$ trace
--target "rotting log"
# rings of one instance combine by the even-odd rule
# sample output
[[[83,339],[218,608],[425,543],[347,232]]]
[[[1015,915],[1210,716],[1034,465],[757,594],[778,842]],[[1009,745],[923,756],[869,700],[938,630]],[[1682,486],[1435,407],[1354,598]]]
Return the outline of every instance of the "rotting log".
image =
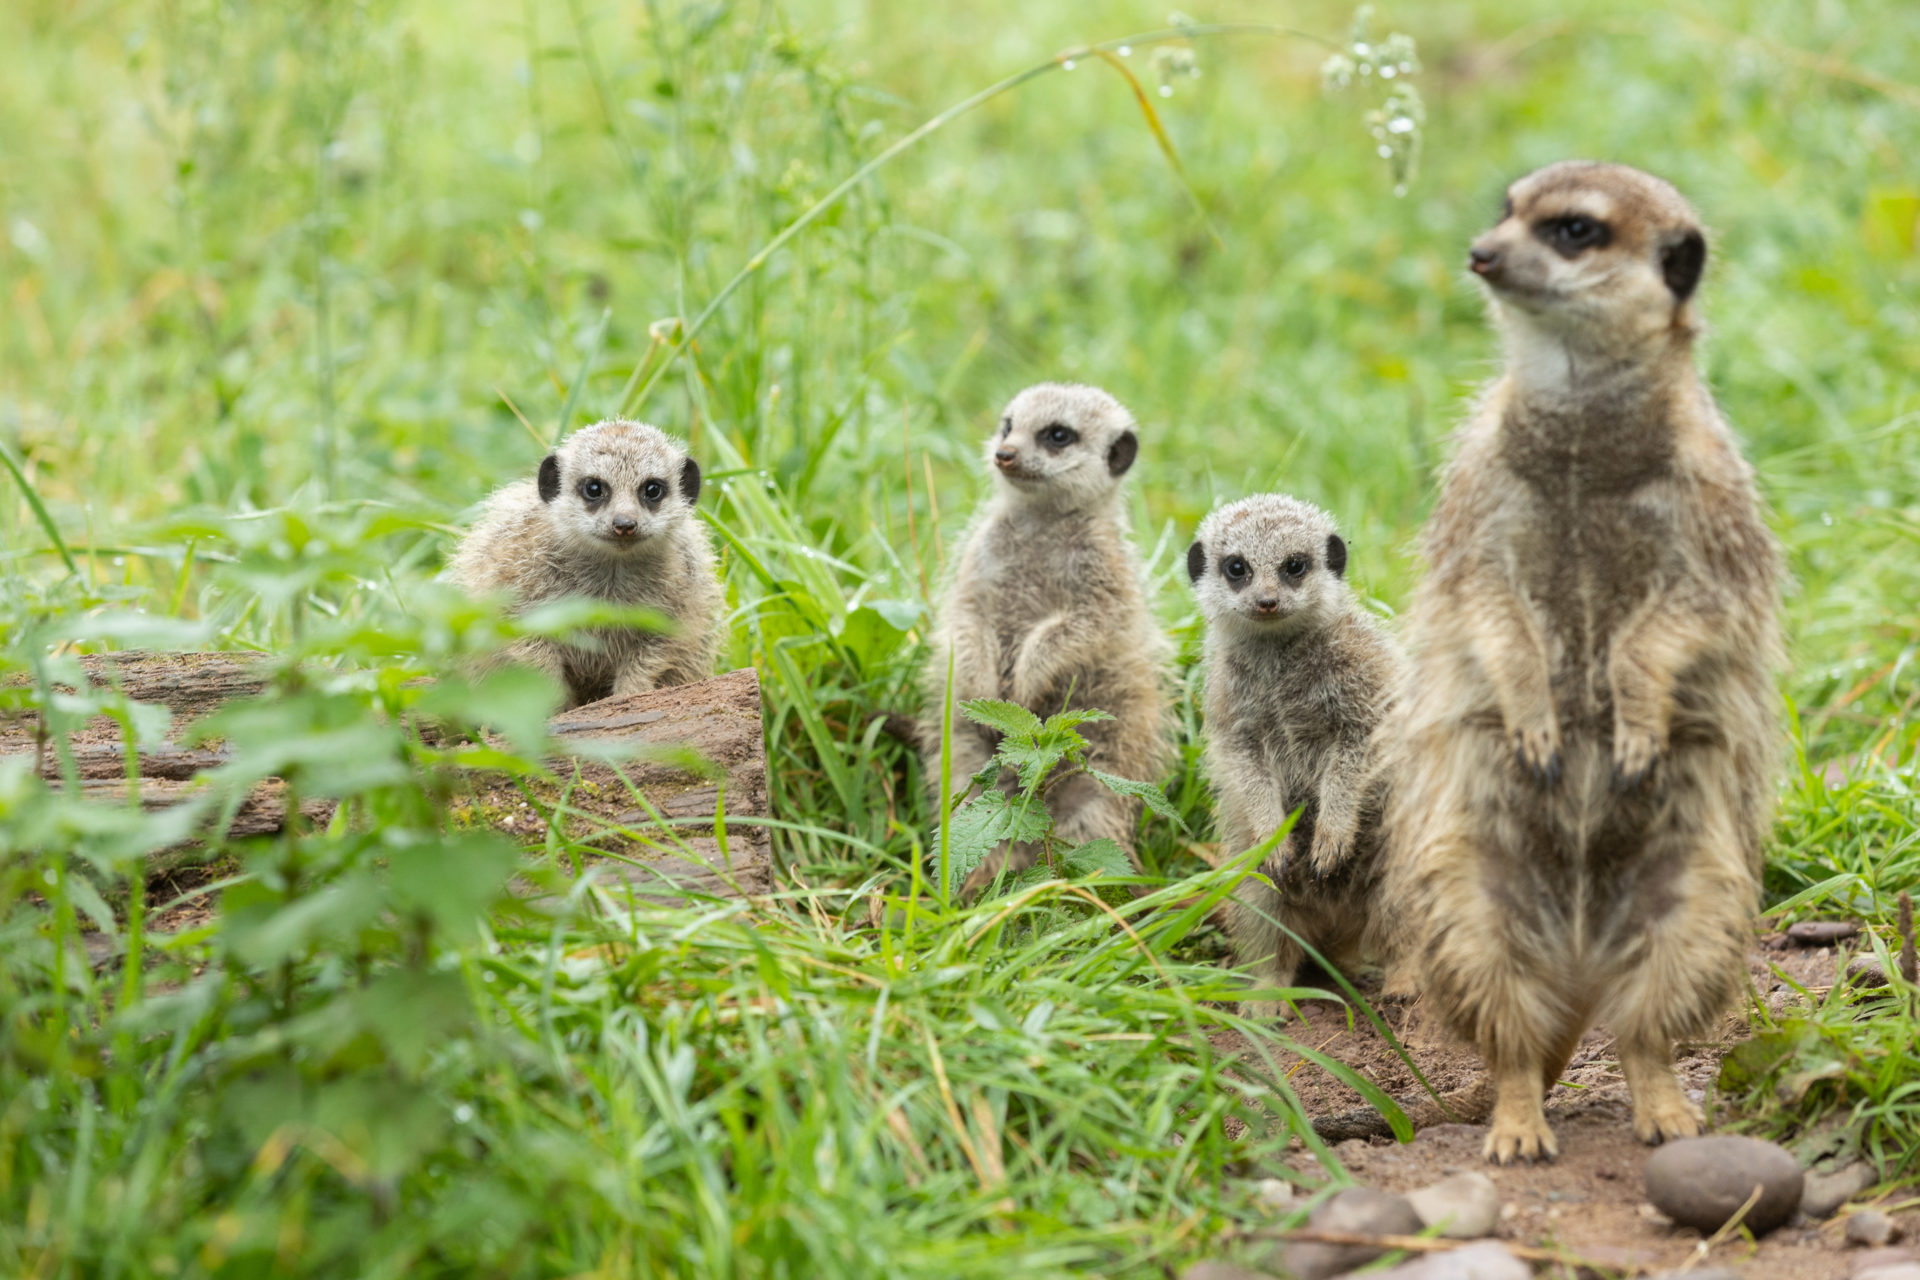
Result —
[[[645,897],[676,897],[687,891],[723,896],[764,894],[771,888],[771,842],[767,827],[726,821],[724,848],[714,819],[765,818],[768,804],[762,709],[757,674],[749,667],[705,681],[604,700],[562,713],[549,726],[562,751],[547,762],[557,781],[515,781],[500,775],[475,773],[452,807],[455,821],[491,825],[530,845],[546,840],[545,814],[558,812],[570,839],[605,856],[591,859],[602,878],[630,884]],[[202,792],[200,776],[232,759],[226,744],[179,745],[187,726],[233,700],[259,695],[266,682],[259,660],[247,654],[129,653],[82,658],[88,679],[101,687],[115,684],[136,701],[166,706],[174,715],[165,741],[138,750],[140,801],[149,810],[180,803]],[[97,715],[68,733],[68,751],[84,798],[109,806],[127,803],[126,763],[120,725]],[[268,778],[243,801],[225,829],[229,838],[275,834],[287,819],[285,784]],[[34,756],[38,773],[58,786],[65,776],[62,756],[43,738],[32,714],[0,720],[0,756]],[[308,800],[300,808],[309,821],[326,822],[334,809],[328,800]],[[156,871],[182,861],[173,855],[156,860]],[[584,756],[565,749],[573,742],[586,749]]]

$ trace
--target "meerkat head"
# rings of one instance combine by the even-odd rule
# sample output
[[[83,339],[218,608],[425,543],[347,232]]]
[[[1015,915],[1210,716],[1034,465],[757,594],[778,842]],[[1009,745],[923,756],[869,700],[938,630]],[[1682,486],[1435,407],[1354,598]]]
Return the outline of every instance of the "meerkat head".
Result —
[[[578,545],[614,556],[629,554],[689,517],[701,489],[701,469],[679,444],[651,425],[610,419],[576,431],[540,463],[537,490],[555,524]]]
[[[1468,266],[1487,285],[1509,338],[1520,343],[1542,339],[1579,354],[1628,361],[1671,338],[1691,336],[1696,323],[1690,305],[1706,261],[1706,243],[1698,217],[1683,197],[1667,182],[1623,165],[1568,160],[1534,172],[1511,185],[1500,220],[1472,244]]]
[[[1338,612],[1351,598],[1344,576],[1348,550],[1328,514],[1312,505],[1284,495],[1267,494],[1248,497],[1215,510],[1204,519],[1188,552],[1188,572],[1208,625],[1248,636],[1279,637],[1317,626]]]
[[[1116,399],[1098,388],[1080,385],[1044,383],[1022,390],[1007,406],[986,446],[986,462],[999,474],[1004,490],[1021,501],[1058,509],[1080,508],[1110,496],[1133,463],[1139,446],[1133,417]]]

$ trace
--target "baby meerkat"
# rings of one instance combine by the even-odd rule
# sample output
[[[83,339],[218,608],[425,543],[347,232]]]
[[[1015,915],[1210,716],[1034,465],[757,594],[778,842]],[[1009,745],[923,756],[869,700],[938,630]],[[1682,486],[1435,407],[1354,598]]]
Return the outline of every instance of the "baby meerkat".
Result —
[[[1345,578],[1347,547],[1326,512],[1290,497],[1259,494],[1222,507],[1204,519],[1188,552],[1188,568],[1207,627],[1204,652],[1205,761],[1213,784],[1222,853],[1238,854],[1266,840],[1297,807],[1301,817],[1260,868],[1274,886],[1248,879],[1229,906],[1228,921],[1235,956],[1265,986],[1290,986],[1303,953],[1282,924],[1334,962],[1357,960],[1372,940],[1372,898],[1378,879],[1381,798],[1372,737],[1392,697],[1403,659],[1392,641],[1359,604]],[[1253,1001],[1248,1015],[1271,1020],[1280,1013],[1276,1001]]]
[[[1139,447],[1135,423],[1125,408],[1105,391],[1081,385],[1040,384],[1020,392],[1007,407],[985,447],[997,484],[973,522],[940,607],[923,684],[928,710],[922,738],[932,799],[938,804],[941,725],[951,657],[953,700],[1004,699],[1044,717],[1069,708],[1098,708],[1114,718],[1082,725],[1090,766],[1131,780],[1154,781],[1165,764],[1167,703],[1161,679],[1169,648],[1148,609],[1119,489]],[[1140,802],[1116,795],[1082,772],[1062,779],[1046,796],[1056,836],[1073,843],[1106,836],[1130,851]],[[959,780],[982,769],[999,744],[997,734],[953,714],[952,773]],[[997,851],[972,871],[962,891],[972,896],[1001,872],[1030,867],[1040,851],[1025,845]]]
[[[579,430],[541,461],[536,478],[516,481],[491,496],[478,523],[463,538],[448,567],[448,577],[471,592],[510,592],[515,614],[560,597],[586,597],[654,608],[677,624],[671,635],[620,627],[594,628],[595,650],[532,636],[510,645],[503,658],[538,667],[564,686],[569,708],[606,697],[705,679],[710,675],[721,640],[720,615],[723,598],[708,537],[693,512],[701,487],[700,467],[679,444],[651,425],[611,419]]]
[[[1707,253],[1699,219],[1671,185],[1625,166],[1568,161],[1515,182],[1500,220],[1471,246],[1470,266],[1489,289],[1507,366],[1463,430],[1423,540],[1430,569],[1407,616],[1413,670],[1400,705],[1388,816],[1388,899],[1408,926],[1394,948],[1410,985],[1483,1052],[1495,1098],[1484,1154],[1501,1163],[1557,1154],[1542,1101],[1592,1022],[1608,1023],[1632,1097],[1634,1133],[1648,1143],[1697,1133],[1703,1120],[1670,1067],[1675,1038],[1704,1036],[1742,988],[1781,737],[1777,714],[1779,550],[1764,521],[1751,470],[1693,366],[1694,296]]]

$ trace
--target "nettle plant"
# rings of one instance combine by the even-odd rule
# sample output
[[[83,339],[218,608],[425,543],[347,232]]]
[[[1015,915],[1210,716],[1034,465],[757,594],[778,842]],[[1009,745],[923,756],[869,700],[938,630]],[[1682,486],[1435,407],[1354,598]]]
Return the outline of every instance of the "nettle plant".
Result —
[[[1061,876],[1127,876],[1135,873],[1128,855],[1114,840],[1103,837],[1073,845],[1056,836],[1046,796],[1070,777],[1084,773],[1114,793],[1141,800],[1149,811],[1187,831],[1176,809],[1157,786],[1105,773],[1086,763],[1088,744],[1078,726],[1114,718],[1107,712],[1093,708],[1064,710],[1043,720],[1024,707],[1003,700],[983,699],[961,703],[959,709],[970,720],[1002,735],[994,756],[960,788],[949,789],[941,836],[941,883],[949,895],[1001,843],[1039,844],[1041,856],[1032,866],[999,882],[1016,891]]]

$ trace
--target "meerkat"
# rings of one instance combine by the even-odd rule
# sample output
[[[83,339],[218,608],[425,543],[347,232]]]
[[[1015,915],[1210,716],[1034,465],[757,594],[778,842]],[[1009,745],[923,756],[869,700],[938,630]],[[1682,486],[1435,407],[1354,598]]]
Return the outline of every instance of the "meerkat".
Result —
[[[1313,505],[1282,495],[1258,495],[1218,508],[1202,522],[1188,551],[1188,570],[1207,628],[1204,644],[1204,755],[1214,792],[1222,853],[1237,854],[1268,840],[1293,810],[1302,810],[1293,828],[1261,865],[1270,884],[1245,880],[1226,913],[1234,954],[1262,986],[1291,986],[1303,952],[1285,926],[1335,964],[1358,960],[1371,944],[1380,847],[1381,783],[1373,737],[1393,694],[1403,661],[1393,641],[1360,605],[1345,577],[1349,553],[1330,516]],[[1248,1001],[1248,1015],[1270,1021],[1281,1013],[1277,1001]]]
[[[1696,214],[1670,184],[1625,166],[1567,161],[1515,182],[1498,223],[1471,246],[1470,268],[1486,286],[1505,347],[1505,368],[1463,430],[1423,538],[1429,570],[1407,615],[1411,675],[1401,699],[1387,817],[1389,871],[1384,892],[1407,926],[1396,946],[1402,981],[1484,1054],[1494,1101],[1484,1154],[1500,1163],[1558,1154],[1542,1101],[1592,1022],[1608,1024],[1632,1098],[1634,1133],[1647,1143],[1697,1134],[1704,1119],[1682,1090],[1670,1064],[1675,1039],[1704,1035],[1741,989],[1781,743],[1774,678],[1782,653],[1777,618],[1782,556],[1764,520],[1752,472],[1694,366],[1695,298],[1707,245]]]
[[[1098,708],[1114,718],[1083,724],[1089,766],[1129,779],[1153,782],[1166,763],[1167,700],[1161,683],[1169,647],[1149,612],[1120,488],[1138,453],[1137,427],[1128,411],[1105,391],[1081,385],[1039,384],[1020,392],[1007,406],[984,449],[995,487],[973,521],[938,611],[923,683],[929,711],[922,735],[932,802],[940,805],[939,761],[942,718],[950,677],[953,701],[1003,698],[1044,717],[1069,708]],[[1045,796],[1057,836],[1074,844],[1106,836],[1131,853],[1139,802],[1116,795],[1082,772],[1054,784]],[[952,774],[959,780],[981,771],[997,749],[998,735],[953,713]],[[971,872],[961,891],[971,897],[1000,874],[1030,867],[1040,851],[1022,844],[998,850]]]
[[[675,625],[667,635],[639,628],[601,627],[590,632],[598,647],[589,648],[540,637],[523,637],[508,648],[502,657],[541,669],[563,686],[568,708],[605,698],[709,677],[721,642],[720,616],[723,597],[708,537],[693,512],[701,489],[701,470],[681,445],[651,425],[611,419],[580,429],[542,460],[535,478],[518,480],[494,493],[450,560],[448,578],[473,593],[507,591],[515,614],[552,600],[577,596],[655,608]]]

